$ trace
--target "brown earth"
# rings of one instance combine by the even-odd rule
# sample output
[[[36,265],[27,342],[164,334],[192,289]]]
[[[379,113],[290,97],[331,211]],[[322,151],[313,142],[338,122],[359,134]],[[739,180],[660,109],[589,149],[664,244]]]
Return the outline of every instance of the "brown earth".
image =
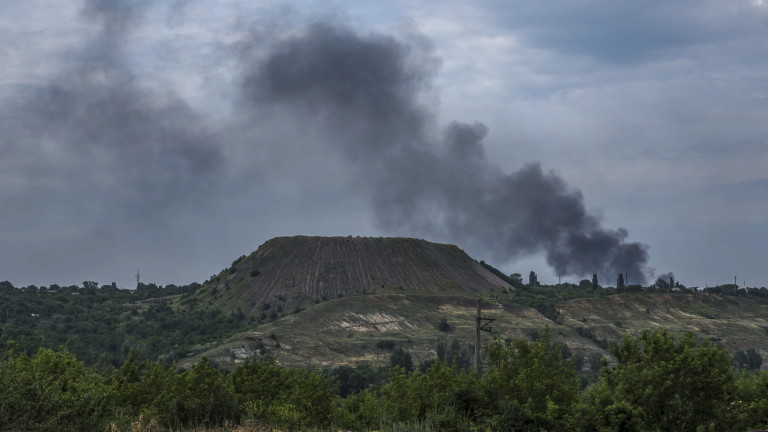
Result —
[[[262,245],[259,249],[209,281],[196,295],[197,301],[209,301],[220,306],[242,309],[247,316],[261,313],[265,303],[276,305],[287,311],[323,300],[355,295],[398,293],[426,293],[476,296],[511,287],[456,246],[408,238],[352,237],[317,237],[296,236],[275,238]]]

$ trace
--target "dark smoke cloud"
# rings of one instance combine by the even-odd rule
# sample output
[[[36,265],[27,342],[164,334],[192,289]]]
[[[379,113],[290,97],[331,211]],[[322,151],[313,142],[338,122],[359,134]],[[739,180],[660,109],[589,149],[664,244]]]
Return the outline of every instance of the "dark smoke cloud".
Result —
[[[271,104],[285,107],[302,122],[307,118],[321,118],[329,134],[316,142],[334,147],[347,155],[368,187],[378,223],[388,232],[420,234],[491,252],[496,259],[508,260],[543,251],[549,263],[559,275],[587,275],[595,272],[609,280],[620,272],[629,272],[635,283],[644,283],[646,278],[647,246],[627,241],[627,230],[609,230],[602,227],[598,218],[585,210],[582,193],[571,188],[554,172],[545,172],[537,162],[507,174],[484,156],[483,142],[488,130],[482,123],[452,123],[443,132],[443,139],[435,138],[431,125],[435,114],[423,101],[428,100],[430,84],[439,64],[429,44],[403,41],[388,37],[358,34],[343,25],[323,21],[275,42],[267,54],[258,58],[244,57],[243,90],[257,109]]]

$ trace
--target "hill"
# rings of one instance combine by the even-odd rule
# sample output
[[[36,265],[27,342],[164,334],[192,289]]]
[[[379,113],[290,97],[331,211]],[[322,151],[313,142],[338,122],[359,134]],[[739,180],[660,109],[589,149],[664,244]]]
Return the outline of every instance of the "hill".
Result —
[[[215,359],[221,366],[232,367],[249,357],[265,355],[273,356],[283,364],[296,367],[326,367],[343,364],[352,365],[364,362],[386,364],[393,346],[409,350],[416,361],[434,358],[438,340],[458,340],[464,347],[474,342],[476,298],[458,295],[419,294],[415,293],[355,296],[334,299],[310,306],[306,309],[251,328],[217,345],[203,347],[181,364],[190,364],[203,356]],[[732,352],[754,348],[763,356],[768,355],[768,305],[751,299],[723,297],[709,294],[651,293],[613,294],[596,297],[560,301],[556,303],[557,317],[552,320],[537,310],[519,303],[521,294],[498,291],[483,299],[483,315],[495,318],[493,335],[483,334],[483,338],[534,338],[546,331],[557,341],[567,345],[574,354],[585,357],[594,352],[608,356],[607,341],[619,341],[624,334],[637,334],[644,330],[665,328],[677,334],[691,332],[698,338],[712,341]],[[439,331],[440,320],[447,320],[449,331]]]
[[[89,364],[120,366],[128,350],[139,348],[142,358],[161,358],[187,365],[204,356],[216,359],[222,366],[231,367],[249,357],[272,356],[288,366],[311,366],[352,365],[362,362],[385,363],[394,348],[407,349],[417,361],[435,357],[438,341],[461,343],[465,348],[474,341],[476,301],[481,297],[485,316],[496,318],[493,336],[534,338],[548,329],[554,340],[565,343],[575,355],[606,354],[607,343],[646,329],[664,328],[678,334],[691,331],[696,337],[718,343],[732,353],[753,348],[765,357],[768,353],[768,289],[715,287],[704,293],[691,290],[636,287],[629,293],[610,288],[593,289],[591,283],[511,288],[490,265],[479,263],[455,246],[405,238],[283,237],[268,241],[248,256],[243,256],[204,283],[184,286],[143,284],[133,291],[87,281],[81,286],[15,287],[8,282],[0,282],[0,342],[12,341],[27,353],[39,348],[65,346]]]
[[[617,341],[626,333],[635,334],[646,329],[666,328],[678,334],[689,332],[722,345],[732,352],[754,348],[767,355],[762,347],[768,346],[768,307],[761,299],[705,294],[662,292],[619,293],[614,289],[593,289],[571,284],[513,289],[493,267],[479,263],[455,246],[405,238],[299,237],[273,238],[251,254],[240,258],[179,304],[241,314],[247,323],[239,334],[218,343],[198,347],[183,363],[190,363],[203,356],[214,358],[228,368],[252,356],[274,356],[283,364],[295,366],[326,366],[364,362],[385,363],[393,347],[406,348],[418,361],[434,357],[438,339],[456,340],[465,345],[473,343],[476,301],[482,297],[485,314],[496,318],[494,337],[534,337],[549,329],[554,339],[567,345],[573,353],[586,356],[595,351],[607,356],[607,341]],[[448,322],[449,331],[439,329],[440,321]]]
[[[260,314],[271,307],[289,311],[322,301],[345,296],[391,293],[423,293],[460,295],[476,297],[494,290],[512,288],[508,284],[454,245],[440,244],[408,238],[352,237],[318,237],[297,236],[275,238],[266,242],[254,252],[235,261],[232,266],[210,280],[193,296],[193,301],[231,309],[240,309],[248,317]]]

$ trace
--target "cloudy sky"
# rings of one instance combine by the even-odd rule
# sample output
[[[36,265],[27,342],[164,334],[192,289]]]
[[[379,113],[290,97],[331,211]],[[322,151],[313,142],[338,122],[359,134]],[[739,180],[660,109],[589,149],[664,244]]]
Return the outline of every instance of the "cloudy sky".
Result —
[[[137,268],[145,281],[163,284],[202,281],[272,237],[287,235],[415,236],[456,245],[510,273],[536,271],[543,282],[576,281],[596,271],[612,286],[617,270],[629,271],[630,283],[671,272],[684,284],[702,286],[738,281],[753,286],[768,286],[765,241],[768,235],[768,6],[761,0],[606,1],[343,1],[298,2],[227,0],[30,0],[4,5],[0,25],[0,276],[18,286],[79,283],[86,279],[132,287]]]

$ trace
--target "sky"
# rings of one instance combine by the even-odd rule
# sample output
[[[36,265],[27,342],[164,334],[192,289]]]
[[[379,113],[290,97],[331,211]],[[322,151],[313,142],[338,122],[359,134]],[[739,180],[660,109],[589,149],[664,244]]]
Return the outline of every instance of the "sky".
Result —
[[[605,285],[614,285],[618,271],[626,272],[629,283],[650,282],[671,272],[684,285],[703,287],[726,283],[768,287],[765,241],[768,235],[768,6],[761,0],[700,0],[625,2],[602,0],[531,2],[513,0],[448,1],[29,0],[5,4],[0,19],[0,279],[17,285],[79,284],[87,279],[132,288],[139,270],[142,281],[161,284],[201,282],[272,237],[298,235],[411,236],[453,244],[509,273],[535,271],[542,283],[576,282],[597,272]]]

